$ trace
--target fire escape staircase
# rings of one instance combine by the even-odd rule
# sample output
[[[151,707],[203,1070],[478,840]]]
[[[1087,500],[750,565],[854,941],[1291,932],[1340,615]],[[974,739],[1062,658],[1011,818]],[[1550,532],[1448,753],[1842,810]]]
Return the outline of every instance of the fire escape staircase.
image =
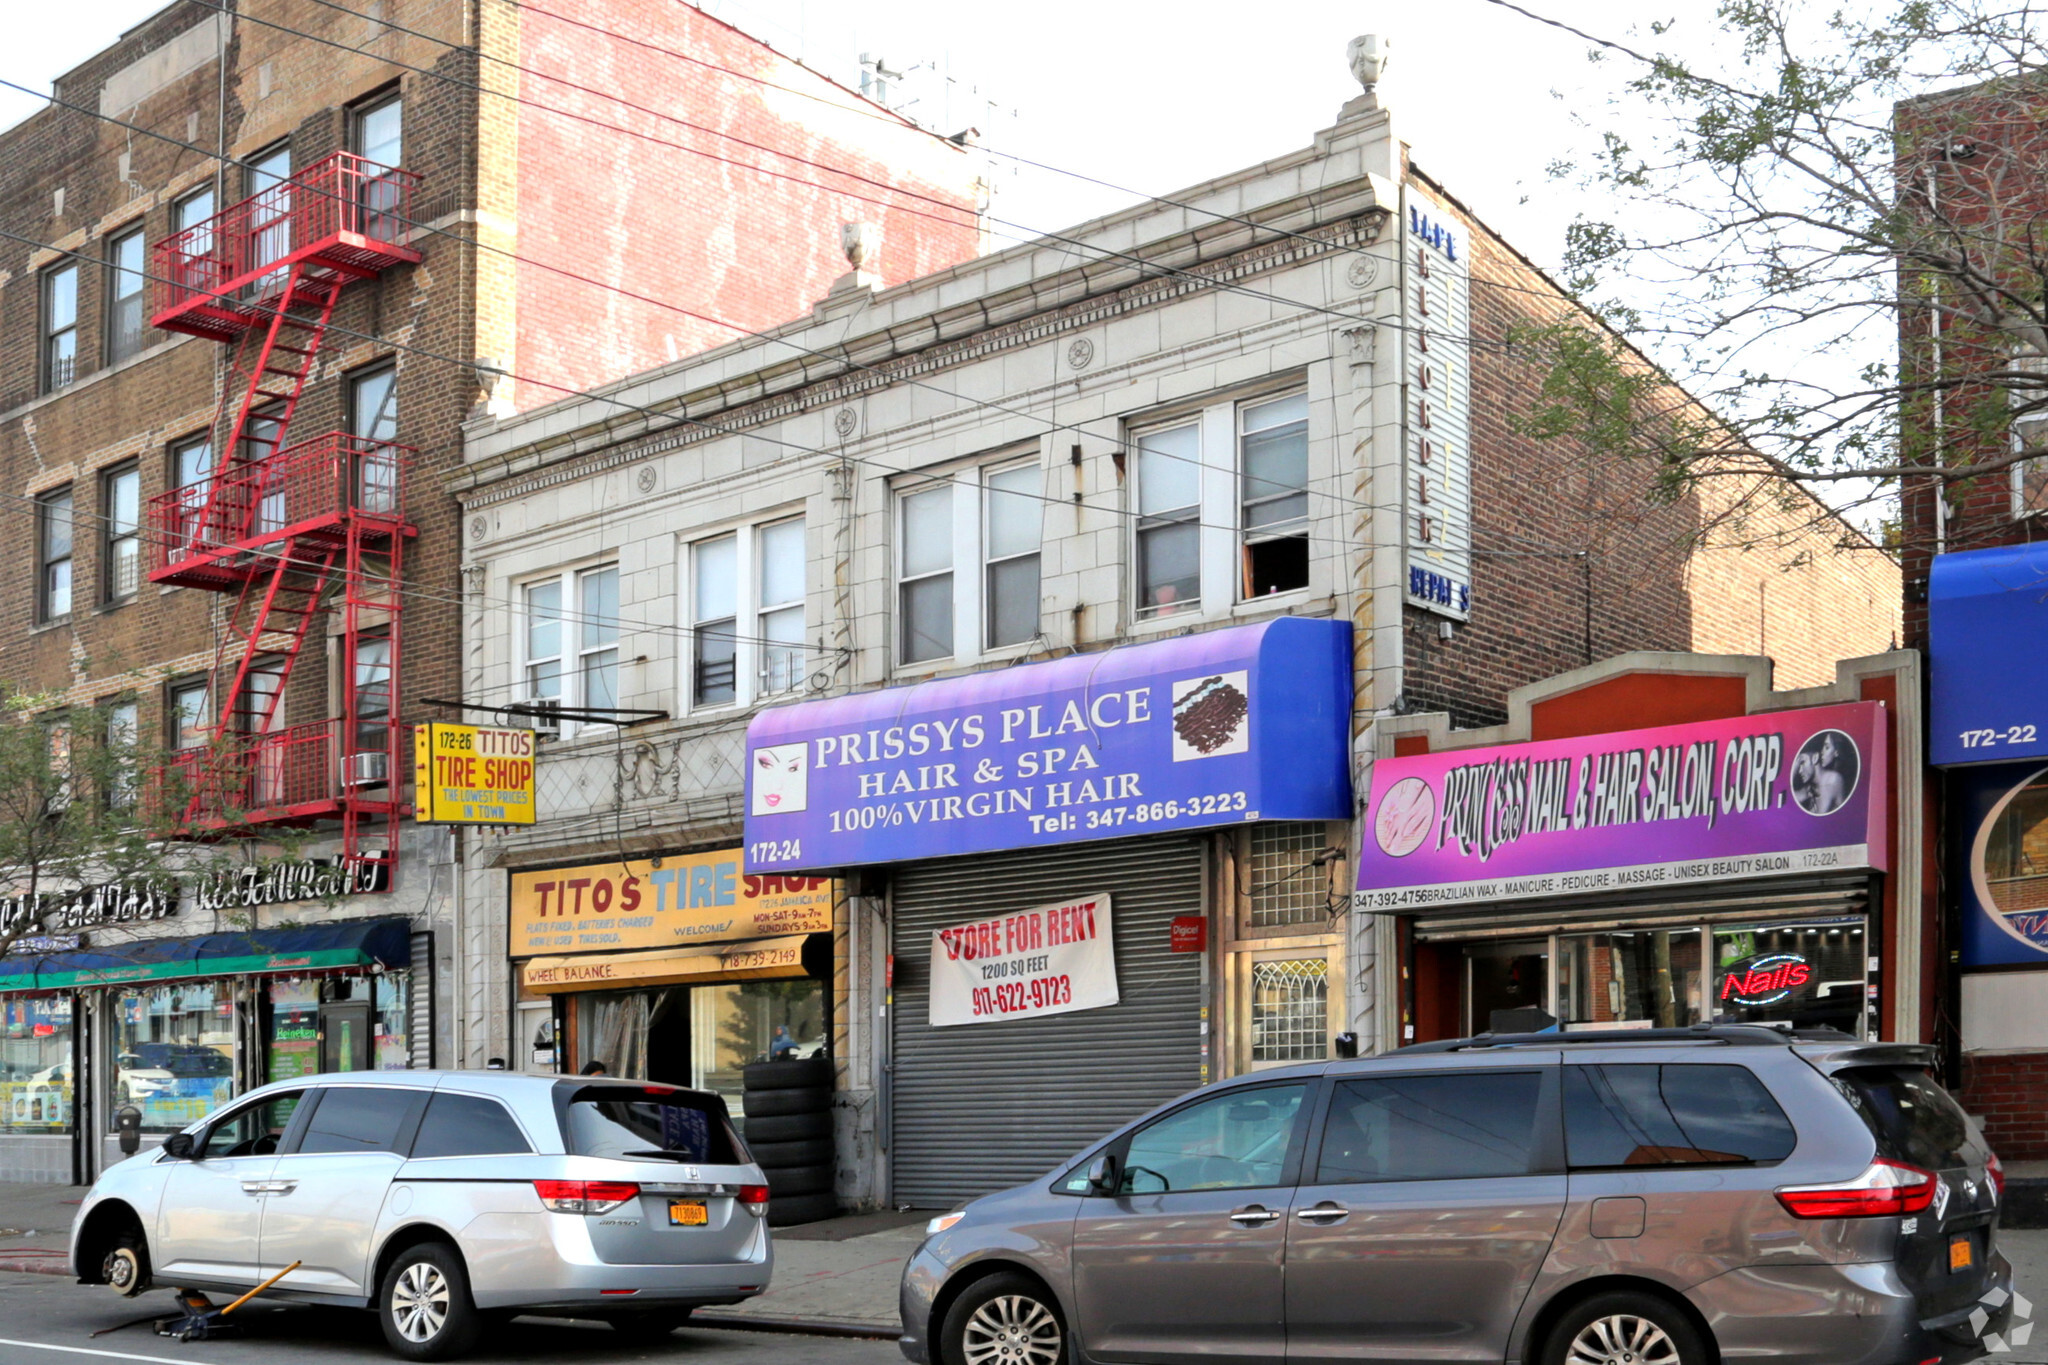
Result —
[[[204,480],[160,494],[150,504],[151,581],[233,595],[212,668],[213,715],[208,742],[178,751],[160,776],[161,816],[178,837],[213,838],[262,826],[340,826],[343,858],[358,889],[388,887],[404,805],[399,727],[391,714],[400,655],[402,551],[415,529],[404,517],[402,490],[410,449],[340,430],[291,443],[293,417],[319,366],[338,300],[347,284],[421,257],[406,241],[415,175],[339,153],[156,245],[154,326],[233,344],[232,369],[213,425],[212,466]],[[291,679],[301,654],[324,638],[316,623],[339,610],[340,715],[297,726],[284,726]]]

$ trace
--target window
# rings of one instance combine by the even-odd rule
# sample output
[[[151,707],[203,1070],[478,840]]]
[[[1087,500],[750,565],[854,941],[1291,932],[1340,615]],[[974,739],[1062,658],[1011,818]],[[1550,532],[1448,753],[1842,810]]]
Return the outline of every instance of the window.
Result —
[[[142,574],[140,527],[140,470],[138,465],[129,462],[103,474],[101,501],[105,539],[101,575],[103,601],[116,601],[133,595],[138,589]]]
[[[189,193],[175,202],[173,209],[173,231],[180,233],[206,226],[215,215],[215,201],[213,188],[209,186]],[[192,242],[188,244],[188,251],[196,253],[207,249],[207,244]]]
[[[1701,1018],[1702,936],[1698,929],[1627,931],[1561,937],[1558,943],[1557,1016],[1567,1024],[1613,1024],[1684,1028]]]
[[[393,690],[392,643],[388,636],[365,636],[357,640],[354,653],[354,685],[356,697],[356,725],[353,744],[355,752],[388,751],[391,736],[390,723]]]
[[[292,170],[290,145],[286,142],[256,154],[246,165],[245,186],[249,202],[248,224],[254,255],[250,265],[258,269],[282,260],[292,252],[292,188],[289,182]],[[258,283],[258,288],[277,280],[274,273]]]
[[[990,472],[986,479],[986,519],[984,547],[986,570],[984,621],[986,646],[992,648],[1028,642],[1039,634],[1040,564],[1043,500],[1040,494],[1040,470],[1035,463]]]
[[[402,102],[398,92],[392,91],[357,106],[352,113],[351,150],[379,169],[392,169],[402,165]]]
[[[183,290],[199,290],[208,288],[223,276],[221,264],[212,258],[214,246],[212,220],[215,213],[215,196],[212,187],[191,192],[174,202],[172,213],[174,247],[165,264],[173,287]]]
[[[46,798],[46,813],[55,815],[68,808],[72,798],[72,761],[73,729],[69,716],[59,715],[40,721],[44,734],[44,749],[49,779]]]
[[[1177,1110],[1132,1135],[1123,1160],[1120,1192],[1137,1194],[1205,1190],[1273,1187],[1280,1183],[1307,1086],[1291,1084],[1230,1091]]]
[[[361,232],[379,240],[396,241],[407,226],[397,215],[403,203],[403,186],[389,172],[402,165],[402,102],[398,92],[394,91],[358,105],[351,118],[351,149],[368,164],[362,167],[363,180],[358,194],[365,214]]]
[[[173,682],[167,690],[165,712],[170,746],[175,750],[186,750],[206,745],[209,740],[209,689],[206,679]]]
[[[512,1115],[499,1102],[481,1097],[444,1092],[433,1095],[410,1153],[413,1159],[462,1156],[530,1153],[532,1148]]]
[[[663,1087],[639,1093],[619,1086],[587,1087],[574,1093],[567,1104],[564,1134],[569,1154],[590,1157],[614,1157],[654,1150],[685,1161],[719,1165],[736,1163],[740,1155],[729,1124],[710,1101]]]
[[[947,484],[906,495],[901,502],[900,599],[901,631],[900,658],[908,663],[951,657],[954,651],[953,530],[952,524],[954,488]]]
[[[899,661],[906,664],[952,658],[971,659],[986,651],[1031,644],[1040,634],[1040,560],[1044,499],[1040,464],[1036,460],[987,465],[905,490],[898,501],[898,565]]]
[[[737,654],[738,536],[728,535],[692,546],[692,578],[694,593],[692,704],[699,707],[733,702],[737,694]]]
[[[1573,1168],[1747,1163],[1778,1160],[1791,1153],[1797,1138],[1781,1108],[1751,1072],[1738,1065],[1655,1065],[1566,1066],[1563,1088],[1568,1160]]]
[[[205,1130],[195,1154],[200,1161],[275,1155],[303,1092],[284,1092],[245,1106],[219,1118]]]
[[[175,561],[198,541],[212,470],[212,450],[209,436],[199,435],[176,443],[171,447],[169,473],[171,486],[176,492],[174,520],[166,555]]]
[[[77,374],[78,330],[78,267],[73,263],[46,271],[42,283],[42,376],[44,392],[52,391],[72,383]]]
[[[60,1133],[69,1130],[75,1110],[75,1080],[72,1064],[74,1029],[71,995],[17,998],[0,1003],[0,1133]]]
[[[349,387],[349,432],[372,449],[360,450],[353,480],[359,507],[368,512],[392,512],[397,506],[398,478],[397,454],[391,447],[399,435],[394,364],[386,363],[350,376]]]
[[[805,676],[805,606],[806,540],[804,519],[790,518],[711,538],[689,546],[689,606],[691,641],[687,694],[693,707],[716,706],[784,693],[801,684]]]
[[[1320,822],[1266,822],[1253,826],[1249,833],[1249,880],[1250,926],[1254,929],[1301,925],[1328,926],[1331,918],[1331,894],[1325,854],[1332,842]]]
[[[141,1109],[144,1132],[166,1132],[180,1130],[227,1102],[234,1095],[235,1023],[234,988],[210,982],[182,982],[171,986],[119,992],[113,1003],[115,1075],[112,1110],[131,1104]]]
[[[1848,1098],[1877,1141],[1880,1155],[1936,1171],[1947,1170],[1966,1164],[1970,1135],[1968,1118],[1956,1102],[1925,1070],[1903,1067],[1851,1067],[1832,1077],[1837,1088]]]
[[[338,1085],[325,1088],[297,1149],[300,1154],[347,1152],[400,1152],[399,1137],[423,1092],[374,1086]]]
[[[109,364],[119,363],[139,352],[146,343],[147,324],[145,304],[145,236],[138,226],[109,240],[107,258],[108,282],[107,360]]]
[[[1306,393],[1213,404],[1186,418],[1135,434],[1133,581],[1136,613],[1141,621],[1224,607],[1306,588],[1309,583],[1309,450]]]
[[[569,710],[611,710],[619,706],[619,572],[616,564],[581,570],[527,584],[524,590],[524,657],[522,664],[527,701],[552,703]]]
[[[1200,609],[1202,594],[1200,554],[1201,479],[1199,426],[1192,423],[1140,436],[1138,441],[1136,570],[1140,616],[1168,616]]]
[[[73,496],[71,487],[62,488],[37,497],[39,564],[37,615],[39,620],[46,622],[68,615],[72,607],[73,567]]]
[[[1254,1065],[1323,1059],[1327,1054],[1328,964],[1321,956],[1254,962],[1251,967],[1250,1002],[1251,1061]]]
[[[1329,1110],[1314,1183],[1322,1184],[1521,1176],[1530,1172],[1536,1146],[1542,1077],[1540,1072],[1470,1072],[1448,1074],[1395,1076],[1342,1082],[1336,1088]]]
[[[128,809],[134,805],[137,792],[138,776],[135,767],[140,736],[138,703],[133,698],[122,698],[106,704],[103,715],[103,735],[108,756],[106,802],[113,809]]]

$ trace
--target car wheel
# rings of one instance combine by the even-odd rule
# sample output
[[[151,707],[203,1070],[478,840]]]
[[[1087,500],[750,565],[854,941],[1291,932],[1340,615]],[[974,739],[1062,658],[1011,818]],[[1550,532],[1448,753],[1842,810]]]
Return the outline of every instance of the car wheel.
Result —
[[[614,1315],[606,1319],[611,1328],[630,1344],[650,1344],[666,1338],[689,1320],[692,1310],[688,1308],[676,1309],[663,1309],[634,1313]]]
[[[1618,1292],[1597,1295],[1565,1313],[1548,1337],[1541,1365],[1706,1365],[1707,1353],[1699,1333],[1681,1311],[1661,1298],[1633,1292]]]
[[[482,1323],[471,1297],[465,1269],[456,1249],[438,1242],[412,1246],[395,1257],[383,1277],[377,1302],[380,1323],[388,1347],[403,1360],[436,1361],[454,1358],[473,1346]]]
[[[132,1228],[118,1234],[107,1251],[101,1267],[104,1281],[123,1297],[135,1297],[151,1287],[150,1267],[145,1237],[140,1230]]]
[[[974,1284],[948,1309],[940,1336],[944,1365],[1064,1365],[1068,1358],[1064,1324],[1052,1295],[1038,1282],[1018,1273],[1000,1273]]]

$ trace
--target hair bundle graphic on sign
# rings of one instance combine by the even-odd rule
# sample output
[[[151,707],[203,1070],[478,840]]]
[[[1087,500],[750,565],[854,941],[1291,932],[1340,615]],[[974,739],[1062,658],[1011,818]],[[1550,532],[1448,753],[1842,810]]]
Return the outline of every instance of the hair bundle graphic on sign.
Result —
[[[1172,724],[1179,741],[1192,753],[1184,756],[1209,756],[1220,751],[1241,752],[1245,746],[1242,729],[1249,710],[1249,701],[1241,685],[1246,680],[1243,671],[1176,685]]]

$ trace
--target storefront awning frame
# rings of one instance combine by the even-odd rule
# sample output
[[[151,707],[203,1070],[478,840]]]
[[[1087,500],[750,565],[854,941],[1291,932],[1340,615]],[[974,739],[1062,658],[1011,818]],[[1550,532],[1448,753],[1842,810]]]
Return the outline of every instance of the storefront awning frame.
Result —
[[[298,927],[136,941],[51,954],[0,959],[0,992],[39,992],[237,975],[259,975],[377,968],[392,969],[410,966],[410,922],[402,918],[377,918]]]

